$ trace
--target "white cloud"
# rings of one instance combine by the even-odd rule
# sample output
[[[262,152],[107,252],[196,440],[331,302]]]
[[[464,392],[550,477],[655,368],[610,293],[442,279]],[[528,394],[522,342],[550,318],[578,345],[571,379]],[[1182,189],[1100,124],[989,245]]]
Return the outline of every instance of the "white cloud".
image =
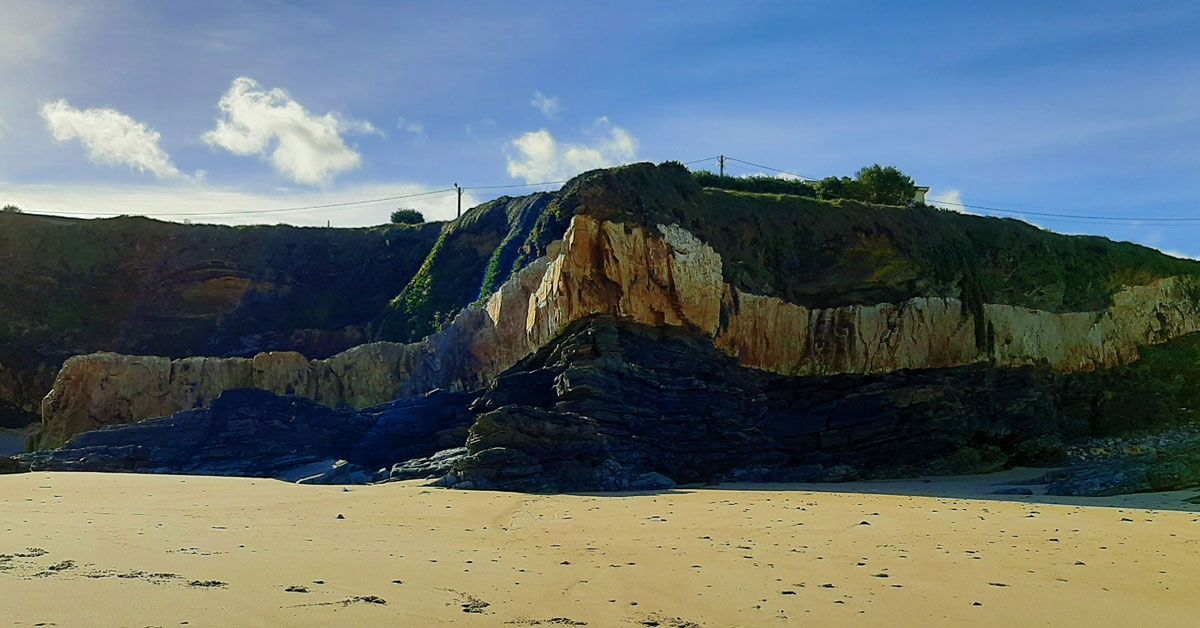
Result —
[[[549,119],[554,119],[559,111],[560,107],[560,99],[557,97],[548,97],[539,91],[535,91],[531,101],[531,105],[538,109],[543,115]]]
[[[960,191],[956,189],[952,189],[944,191],[938,190],[934,193],[927,195],[927,200],[930,205],[951,211],[968,214],[973,214],[968,207],[963,205],[963,199]]]
[[[9,129],[9,127],[6,122],[4,118],[0,115],[0,139],[4,136]]]
[[[1162,250],[1163,253],[1170,256],[1178,258],[1191,260],[1200,261],[1200,255],[1193,255],[1189,254],[1176,250]]]
[[[40,113],[49,131],[57,142],[64,143],[73,140],[80,140],[92,162],[109,165],[127,165],[141,172],[150,172],[160,179],[184,177],[171,161],[167,153],[159,146],[160,134],[146,125],[114,109],[92,109],[80,110],[73,107],[64,98],[42,105]]]
[[[638,143],[635,137],[623,128],[612,126],[607,136],[592,144],[560,144],[547,129],[525,133],[510,144],[517,152],[518,156],[507,155],[508,174],[515,178],[522,178],[530,183],[566,179],[585,171],[630,162],[636,159]]]
[[[399,116],[397,123],[397,128],[420,138],[425,137],[425,129],[423,124],[417,121],[408,119],[403,116]]]
[[[759,170],[742,175],[734,175],[743,178],[774,178],[787,181],[803,181],[804,179],[791,173],[767,172]]]
[[[368,122],[347,119],[334,112],[319,116],[309,112],[281,88],[267,90],[251,78],[241,77],[234,80],[230,88],[221,98],[218,105],[222,113],[215,129],[204,134],[204,141],[240,156],[260,156],[268,159],[279,173],[298,183],[313,185],[327,184],[338,174],[358,168],[361,164],[362,156],[345,143],[341,133],[373,134],[382,132]]]

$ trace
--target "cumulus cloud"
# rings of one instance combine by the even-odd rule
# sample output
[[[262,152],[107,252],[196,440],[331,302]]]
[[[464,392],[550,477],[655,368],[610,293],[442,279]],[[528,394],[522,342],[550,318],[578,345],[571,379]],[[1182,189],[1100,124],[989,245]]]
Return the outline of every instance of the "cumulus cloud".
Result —
[[[381,132],[369,122],[348,119],[334,112],[318,115],[309,112],[281,88],[267,89],[251,78],[241,77],[234,80],[230,88],[217,103],[221,113],[216,128],[204,134],[205,142],[240,156],[259,156],[270,161],[279,173],[298,183],[312,185],[326,184],[339,174],[360,167],[362,160],[361,155],[346,144],[341,134],[373,134]]]
[[[61,144],[75,139],[80,141],[93,162],[109,165],[127,165],[141,172],[150,172],[161,179],[178,178],[185,176],[174,165],[166,152],[159,146],[160,134],[146,125],[114,109],[91,109],[81,110],[71,106],[67,100],[62,99],[41,105],[40,113],[54,139]]]
[[[591,144],[562,144],[546,129],[526,133],[511,142],[511,147],[518,155],[507,155],[507,168],[510,176],[525,179],[529,183],[565,179],[585,171],[629,162],[635,160],[639,143],[634,136],[624,129],[612,125],[606,136]]]
[[[963,205],[963,199],[960,191],[956,189],[952,189],[944,191],[938,190],[934,193],[927,196],[927,201],[930,205],[944,209],[961,213],[972,214],[973,212]]]
[[[539,91],[535,91],[530,104],[540,111],[543,115],[549,119],[555,118],[560,108],[560,101],[558,97],[548,97]]]

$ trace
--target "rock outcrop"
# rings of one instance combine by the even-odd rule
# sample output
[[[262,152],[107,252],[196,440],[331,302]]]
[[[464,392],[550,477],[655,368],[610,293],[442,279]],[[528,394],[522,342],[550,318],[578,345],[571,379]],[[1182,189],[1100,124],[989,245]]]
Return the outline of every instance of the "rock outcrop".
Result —
[[[99,351],[180,358],[191,356],[252,356],[259,352],[294,350],[314,358],[324,358],[370,340],[365,327],[413,276],[438,237],[442,224],[345,229],[250,226],[188,225],[133,217],[87,220],[0,212],[0,396],[0,423],[17,423],[34,418],[60,367],[70,356]]]
[[[265,391],[245,390],[224,392],[206,409],[186,410],[168,418],[110,427],[74,436],[62,449],[20,456],[19,463],[35,470],[92,470],[256,475],[311,482],[350,483],[429,477],[454,487],[536,491],[597,491],[661,489],[684,483],[724,481],[834,481],[847,479],[984,472],[1015,464],[1047,464],[1065,460],[1068,442],[1087,437],[1106,424],[1103,401],[1114,388],[1097,373],[1063,374],[1044,366],[997,369],[984,366],[789,378],[742,366],[695,329],[635,324],[597,315],[572,324],[552,342],[499,375],[480,393],[439,391],[360,410],[334,410],[300,397],[279,397]],[[1161,478],[1168,476],[1149,468],[1141,477]]]
[[[265,391],[246,389],[223,392],[207,408],[184,411],[169,417],[101,429],[77,435],[61,448],[18,457],[20,464],[34,470],[111,471],[267,477],[323,483],[361,483],[374,479],[376,470],[396,460],[424,457],[464,441],[471,415],[466,412],[467,397],[452,393],[437,393],[417,399],[393,402],[361,411],[333,409],[297,396],[281,397]]]
[[[471,407],[479,415],[472,426],[465,456],[455,462],[446,484],[466,488],[496,488],[527,491],[630,490],[723,480],[768,481],[814,481],[934,473],[968,473],[992,470],[1017,462],[1044,462],[1060,455],[1064,440],[1089,434],[1088,412],[1067,413],[1061,408],[1084,408],[1095,389],[1069,385],[1068,376],[1031,368],[1000,370],[977,367],[902,372],[886,375],[850,375],[804,378],[779,377],[741,366],[694,331],[620,323],[604,317],[577,322],[552,344],[503,375]]]
[[[572,322],[593,314],[608,314],[647,325],[690,327],[712,337],[718,346],[747,366],[787,375],[891,372],[902,369],[943,368],[983,362],[1004,368],[1044,363],[1061,372],[1089,371],[1136,360],[1139,348],[1200,331],[1200,280],[1190,277],[1173,277],[1119,290],[1109,308],[1095,312],[1054,313],[999,304],[983,304],[981,317],[975,317],[960,298],[919,297],[900,302],[813,309],[739,291],[722,282],[722,259],[713,249],[679,226],[658,226],[658,236],[645,227],[598,221],[577,215],[565,237],[563,253],[554,258],[529,306],[530,345],[541,346]]]
[[[640,165],[581,176],[556,193],[504,199],[474,209],[441,232],[416,274],[373,322],[370,333],[408,343],[376,341],[315,361],[297,352],[266,352],[249,357],[167,358],[96,354],[69,359],[42,405],[46,440],[65,448],[20,458],[33,467],[255,473],[320,482],[353,482],[442,475],[446,485],[539,491],[644,489],[722,480],[831,480],[933,473],[964,473],[1063,460],[1069,441],[1200,418],[1200,394],[1193,394],[1200,326],[1200,265],[1131,245],[1048,234],[1014,221],[955,215],[928,208],[890,208],[700,190],[682,167]],[[1156,486],[1191,473],[1158,473],[1180,459],[1150,461],[1141,481],[1076,474],[1064,490],[1099,491],[1091,485]],[[191,451],[171,430],[216,443]],[[323,421],[346,433],[334,437],[306,424]],[[294,425],[279,418],[290,412],[309,417]]]
[[[227,390],[254,388],[285,395],[300,395],[330,407],[360,409],[394,400],[400,385],[423,357],[421,344],[374,343],[362,345],[328,359],[310,361],[297,352],[260,353],[252,358],[186,358],[173,360],[164,357],[130,356],[108,353],[74,357],[66,362],[50,394],[43,400],[43,440],[58,444],[75,434],[105,426],[171,415],[182,410],[205,407]]]
[[[722,281],[722,257],[681,226],[648,227],[602,221],[580,214],[550,252],[516,273],[480,307],[464,310],[442,331],[413,344],[373,343],[312,363],[295,353],[260,354],[251,360],[199,358],[178,360],[104,355],[74,358],[65,365],[42,407],[46,436],[53,440],[105,424],[130,422],[204,405],[225,389],[250,387],[303,396],[331,406],[359,408],[436,389],[469,390],[481,388],[520,359],[548,344],[574,322],[600,313],[640,324],[696,330],[745,366],[785,375],[881,374],[907,369],[948,368],[982,363],[1006,368],[1039,364],[1067,373],[1110,367],[1136,359],[1141,348],[1200,331],[1200,281],[1190,277],[1172,277],[1118,291],[1110,308],[1096,312],[1055,313],[997,304],[983,304],[981,316],[973,316],[962,299],[919,297],[898,303],[816,309],[740,292]]]

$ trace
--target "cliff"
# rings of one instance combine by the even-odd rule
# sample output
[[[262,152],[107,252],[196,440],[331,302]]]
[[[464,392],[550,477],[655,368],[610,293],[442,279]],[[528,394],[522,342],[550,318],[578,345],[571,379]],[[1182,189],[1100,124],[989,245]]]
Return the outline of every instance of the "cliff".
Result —
[[[996,369],[986,365],[904,371],[884,375],[776,376],[742,366],[693,329],[641,325],[596,315],[573,323],[550,344],[499,375],[485,390],[470,393],[438,392],[354,411],[334,410],[297,396],[279,397],[263,391],[226,391],[207,408],[78,434],[62,448],[19,457],[19,463],[35,470],[131,471],[265,476],[310,482],[355,483],[427,477],[455,487],[539,491],[639,490],[711,481],[821,481],[989,471],[1010,465],[1062,464],[1081,439],[1130,427],[1168,435],[1177,421],[1190,419],[1179,408],[1196,408],[1194,388],[1162,378],[1165,364],[1181,365],[1178,376],[1191,379],[1199,368],[1195,335],[1147,349],[1145,359],[1118,368],[1072,374],[1056,373],[1043,366]],[[1167,447],[1138,444],[1146,453],[1120,466],[1106,458],[1100,466],[1047,476],[1051,490],[1073,495],[1184,488],[1200,483],[1200,462],[1186,447],[1196,441],[1193,435]]]
[[[66,364],[42,408],[48,438],[57,439],[104,424],[134,421],[204,405],[225,389],[249,387],[305,396],[334,407],[358,408],[435,389],[476,390],[524,357],[549,344],[574,322],[600,313],[649,326],[685,327],[699,332],[744,366],[784,375],[884,374],[907,369],[946,368],[982,364],[1003,368],[1042,364],[1057,372],[1072,373],[1112,367],[1137,359],[1141,348],[1200,331],[1200,282],[1192,275],[1154,279],[1144,285],[1126,287],[1111,295],[1108,306],[1098,311],[1054,312],[986,302],[974,309],[962,298],[918,296],[894,303],[813,308],[765,296],[745,293],[724,281],[725,259],[713,248],[679,225],[645,227],[637,223],[616,223],[580,213],[572,218],[562,240],[499,287],[480,307],[466,309],[437,334],[411,344],[372,343],[324,360],[308,361],[298,355],[260,354],[252,360],[130,358],[107,355],[76,358]]]
[[[413,276],[439,235],[442,224],[351,229],[296,228],[285,226],[236,227],[176,224],[131,217],[96,220],[80,220],[5,212],[0,215],[0,342],[0,423],[23,423],[37,408],[63,361],[75,354],[103,351],[176,357],[250,355],[261,351],[298,350],[314,357],[325,357],[364,342],[366,325]]]
[[[1175,406],[1183,393],[1128,387],[1118,376],[1160,345],[1189,356],[1189,335],[1200,330],[1200,265],[1133,245],[1047,233],[1016,221],[967,216],[921,207],[887,207],[700,189],[682,167],[639,165],[581,175],[556,193],[504,199],[473,209],[442,232],[414,276],[373,322],[372,334],[411,342],[376,342],[320,360],[273,352],[246,358],[165,359],[106,355],[83,356],[67,362],[42,408],[46,433],[57,443],[77,432],[205,407],[226,390],[249,387],[305,397],[334,408],[358,409],[439,389],[474,395],[474,423],[465,453],[403,467],[453,469],[449,482],[473,486],[559,490],[640,486],[660,475],[684,482],[727,477],[793,477],[840,477],[840,465],[871,475],[982,470],[1044,456],[1072,438],[1154,426],[1190,415],[1192,402]],[[1117,420],[1112,409],[1137,398],[1153,400],[1165,412],[1140,421]],[[714,447],[710,465],[671,463],[668,450],[683,458]],[[721,373],[698,380],[664,364],[658,352],[696,372]],[[714,437],[704,442],[670,431],[689,424]],[[1174,375],[1152,360],[1143,383]],[[615,333],[621,349],[580,339]],[[651,449],[622,442],[628,436]]]

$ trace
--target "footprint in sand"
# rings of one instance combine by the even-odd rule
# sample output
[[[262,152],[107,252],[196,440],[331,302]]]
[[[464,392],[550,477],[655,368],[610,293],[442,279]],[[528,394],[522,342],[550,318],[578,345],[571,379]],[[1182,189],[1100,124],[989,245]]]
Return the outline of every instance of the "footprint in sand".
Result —
[[[228,588],[228,583],[216,580],[193,580],[188,583],[190,587],[205,588]]]
[[[360,603],[365,604],[378,605],[382,606],[387,604],[386,600],[380,597],[371,595],[365,596],[355,596],[337,601],[302,604],[291,606],[291,608],[330,606],[340,606],[347,607],[351,605]]]

